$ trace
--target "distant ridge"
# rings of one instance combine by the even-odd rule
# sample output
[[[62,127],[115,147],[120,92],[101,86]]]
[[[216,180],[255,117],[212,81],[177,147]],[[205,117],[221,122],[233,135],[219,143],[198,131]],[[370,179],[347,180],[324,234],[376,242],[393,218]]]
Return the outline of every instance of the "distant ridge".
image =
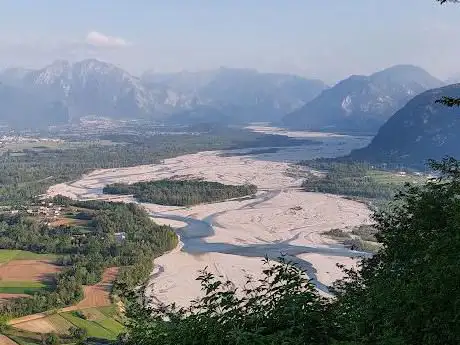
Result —
[[[435,102],[444,96],[455,97],[460,97],[460,84],[454,84],[427,91],[417,96],[410,101],[401,109],[394,114],[381,128],[368,147],[351,152],[350,158],[360,160],[390,162],[398,162],[422,165],[429,159],[439,159],[447,155],[460,157],[460,109],[447,107]]]
[[[341,132],[376,132],[381,125],[399,109],[405,105],[410,99],[424,91],[442,86],[443,82],[437,79],[421,68],[410,65],[397,65],[368,76],[353,75],[324,91],[317,97],[301,108],[283,117],[283,124],[288,127],[296,129],[304,129]]]
[[[323,82],[290,75],[267,73],[260,73],[255,70],[224,68],[196,73],[184,72],[168,74],[145,73],[142,77],[137,77],[112,64],[93,59],[88,59],[73,63],[63,60],[58,60],[43,68],[36,70],[30,70],[18,68],[8,69],[0,73],[0,82],[10,89],[0,94],[0,102],[3,106],[0,116],[0,121],[15,125],[34,126],[66,123],[70,121],[76,121],[85,116],[105,117],[119,119],[134,119],[143,118],[160,121],[191,122],[196,121],[234,123],[246,123],[256,121],[278,121],[285,113],[300,107],[318,95],[326,86]],[[16,99],[26,99],[35,106],[29,108],[16,102]],[[33,110],[44,108],[43,112]],[[6,95],[14,93],[14,97]]]

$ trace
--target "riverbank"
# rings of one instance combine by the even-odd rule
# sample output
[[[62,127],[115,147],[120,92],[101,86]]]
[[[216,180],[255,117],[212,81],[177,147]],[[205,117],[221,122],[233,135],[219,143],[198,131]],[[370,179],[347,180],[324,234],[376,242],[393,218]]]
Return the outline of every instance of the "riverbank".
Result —
[[[332,228],[341,228],[370,222],[369,211],[363,204],[335,196],[302,192],[299,188],[301,181],[285,173],[290,164],[279,162],[258,160],[248,156],[221,157],[219,152],[202,152],[165,160],[162,164],[116,169],[97,170],[72,183],[56,185],[49,189],[48,196],[60,194],[77,199],[114,199],[113,196],[103,195],[101,190],[106,184],[118,182],[134,182],[175,177],[196,178],[230,184],[256,184],[260,190],[254,199],[236,200],[212,204],[204,204],[191,207],[174,207],[149,204],[142,204],[156,219],[176,227],[186,225],[178,230],[181,240],[181,247],[155,260],[156,268],[145,292],[155,300],[166,303],[175,302],[183,306],[200,294],[200,288],[196,278],[199,270],[207,267],[212,272],[230,279],[237,285],[243,285],[248,274],[257,276],[262,269],[262,259],[265,255],[274,258],[284,255],[304,268],[320,290],[327,292],[327,286],[341,276],[341,270],[336,267],[337,263],[352,265],[355,261],[349,257],[362,255],[362,253],[352,252],[320,234]],[[130,202],[134,201],[130,196],[124,196],[114,200]]]

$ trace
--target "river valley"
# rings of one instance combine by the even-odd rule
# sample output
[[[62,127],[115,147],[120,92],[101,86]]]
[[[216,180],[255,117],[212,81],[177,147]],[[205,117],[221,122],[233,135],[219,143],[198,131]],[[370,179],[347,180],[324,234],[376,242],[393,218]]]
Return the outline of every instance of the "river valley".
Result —
[[[327,294],[329,285],[342,275],[337,263],[349,266],[357,263],[354,258],[368,255],[361,252],[352,251],[321,234],[326,230],[370,223],[370,212],[364,204],[331,195],[305,192],[299,189],[302,179],[297,166],[292,165],[298,160],[319,157],[332,157],[346,154],[352,149],[364,146],[370,139],[363,137],[327,136],[302,132],[285,133],[285,135],[306,137],[318,141],[317,145],[281,148],[273,152],[256,155],[244,155],[244,150],[235,156],[227,155],[223,156],[221,152],[204,152],[186,155],[166,160],[161,164],[115,169],[98,170],[85,175],[78,181],[56,185],[47,191],[50,196],[59,194],[83,200],[92,199],[105,199],[135,202],[131,197],[123,196],[117,197],[102,194],[102,188],[107,184],[117,182],[132,182],[175,177],[188,178],[192,177],[229,184],[240,184],[249,183],[257,185],[259,190],[254,197],[189,207],[173,207],[142,203],[156,222],[174,226],[181,240],[177,248],[155,260],[155,267],[145,293],[155,301],[165,303],[175,302],[180,305],[186,305],[200,294],[200,286],[196,279],[199,270],[204,268],[240,286],[245,283],[247,275],[257,276],[262,268],[262,259],[266,256],[273,259],[283,256],[299,265],[308,275],[321,292]],[[261,127],[258,131],[268,131]]]

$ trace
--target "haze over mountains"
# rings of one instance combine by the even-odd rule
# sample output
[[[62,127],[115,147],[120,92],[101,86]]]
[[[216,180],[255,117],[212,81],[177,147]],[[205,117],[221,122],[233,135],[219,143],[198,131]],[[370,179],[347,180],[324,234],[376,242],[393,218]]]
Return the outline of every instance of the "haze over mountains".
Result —
[[[146,73],[141,77],[136,77],[111,64],[95,60],[84,60],[73,64],[66,61],[57,61],[43,69],[35,70],[9,69],[3,72],[0,77],[4,90],[0,90],[0,100],[3,105],[0,115],[0,120],[13,125],[25,124],[29,126],[38,125],[60,124],[77,120],[81,117],[91,115],[122,119],[146,118],[163,121],[168,118],[181,122],[190,120],[226,122],[276,121],[289,112],[303,105],[318,95],[326,86],[323,82],[290,75],[259,73],[255,70],[222,68],[217,70],[193,73],[158,74]],[[29,103],[28,107],[18,107],[14,100],[23,98]],[[51,109],[60,111],[43,113],[32,109]]]
[[[333,87],[324,91],[316,98],[301,108],[289,114],[283,118],[283,124],[291,128],[317,130],[336,132],[374,132],[399,109],[407,103],[410,99],[424,91],[441,86],[443,83],[421,68],[410,65],[397,65],[368,76],[354,75],[340,82]]]
[[[368,76],[353,75],[329,88],[321,81],[308,79],[292,75],[269,73],[260,73],[255,70],[226,68],[199,72],[185,72],[162,74],[147,72],[139,77],[134,76],[114,65],[93,59],[72,63],[65,61],[57,61],[37,71],[18,68],[6,70],[0,73],[0,124],[23,128],[40,128],[78,122],[81,117],[94,116],[116,119],[146,119],[167,123],[187,124],[212,122],[224,124],[241,124],[259,121],[278,123],[290,128],[336,132],[359,133],[378,133],[368,148],[353,152],[353,159],[392,161],[419,161],[429,157],[439,158],[442,152],[460,156],[458,132],[460,128],[456,109],[450,109],[433,102],[444,95],[460,97],[460,84],[441,87],[444,83],[418,67],[410,65],[397,65]]]
[[[260,121],[277,123],[282,120],[283,124],[292,128],[352,132],[368,131],[375,132],[395,112],[414,96],[426,90],[440,86],[444,84],[419,67],[408,65],[395,66],[369,76],[352,76],[329,88],[322,81],[303,78],[298,76],[272,73],[261,73],[251,69],[220,68],[216,70],[162,74],[147,72],[139,77],[134,76],[115,65],[92,59],[73,63],[66,61],[57,61],[39,70],[9,69],[0,73],[0,81],[3,85],[0,91],[1,110],[0,121],[11,125],[44,126],[71,122],[85,116],[96,116],[120,119],[137,119],[142,118],[179,123],[202,122],[217,122],[226,124],[245,123]],[[17,103],[20,99],[27,100],[27,105]]]

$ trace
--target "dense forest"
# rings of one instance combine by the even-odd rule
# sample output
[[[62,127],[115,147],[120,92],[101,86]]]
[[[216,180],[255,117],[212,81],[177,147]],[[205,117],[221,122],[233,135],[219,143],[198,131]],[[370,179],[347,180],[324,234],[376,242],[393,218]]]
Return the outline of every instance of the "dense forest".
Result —
[[[243,197],[255,194],[258,188],[254,185],[227,185],[216,182],[203,181],[197,180],[156,180],[158,181],[139,182],[132,184],[117,183],[108,185],[104,187],[103,192],[107,194],[114,194],[133,195],[138,201],[173,206],[189,206],[203,203],[218,202],[230,199]]]
[[[99,168],[114,168],[156,163],[163,159],[189,153],[194,153],[207,150],[218,150],[273,146],[287,146],[305,144],[310,144],[309,140],[299,140],[277,135],[266,135],[238,129],[226,129],[210,127],[205,132],[198,134],[150,135],[119,134],[103,135],[99,139],[111,140],[112,145],[90,144],[82,147],[60,148],[41,150],[25,150],[19,153],[7,151],[0,155],[0,205],[19,205],[30,203],[36,196],[44,193],[50,185],[76,179],[84,173]]]
[[[388,210],[375,213],[377,236],[383,247],[371,258],[362,260],[358,268],[345,271],[346,276],[334,286],[335,297],[328,299],[322,297],[304,274],[288,263],[267,263],[261,279],[250,280],[243,290],[237,290],[232,284],[205,271],[198,277],[206,296],[195,302],[190,309],[178,309],[173,306],[157,308],[145,304],[140,306],[134,294],[127,305],[128,332],[119,339],[125,345],[200,344],[214,345],[235,344],[301,345],[305,344],[328,345],[460,345],[460,294],[457,289],[460,284],[460,235],[460,163],[453,159],[431,164],[440,174],[440,178],[409,187],[398,195]]]
[[[0,249],[20,249],[40,253],[50,253],[59,254],[59,263],[64,269],[54,277],[54,290],[37,293],[31,298],[16,299],[0,307],[0,313],[15,317],[43,311],[72,304],[82,298],[82,284],[92,285],[100,281],[104,268],[118,266],[121,270],[114,285],[115,292],[119,292],[123,289],[133,289],[138,283],[147,279],[153,267],[153,258],[175,247],[177,243],[176,236],[170,227],[155,225],[144,210],[133,204],[111,203],[96,201],[79,202],[58,196],[52,201],[59,205],[76,207],[84,209],[76,216],[89,220],[85,229],[71,225],[52,227],[25,214],[0,214]],[[122,232],[126,236],[123,241],[117,240],[115,234]]]

